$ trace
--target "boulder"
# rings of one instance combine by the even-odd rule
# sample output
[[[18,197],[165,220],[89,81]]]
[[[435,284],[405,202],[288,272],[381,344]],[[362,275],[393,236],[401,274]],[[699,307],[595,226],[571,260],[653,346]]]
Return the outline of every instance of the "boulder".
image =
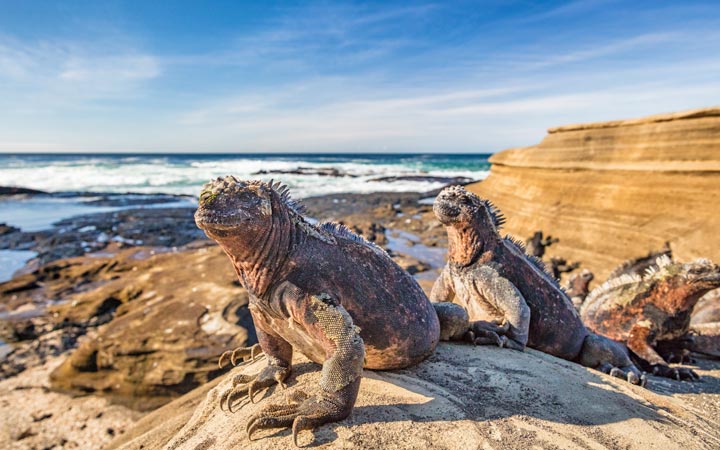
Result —
[[[650,384],[658,392],[634,386],[581,366],[532,350],[520,352],[492,347],[478,347],[442,343],[432,357],[415,367],[394,371],[365,371],[356,405],[349,419],[319,427],[314,432],[304,431],[299,436],[298,444],[305,447],[340,448],[524,449],[531,448],[712,448],[720,442],[720,429],[716,426],[718,390],[717,378],[712,378],[704,398],[673,394],[672,390],[687,383],[652,378]],[[320,366],[298,356],[286,391],[274,388],[256,396],[257,403],[239,403],[234,414],[219,408],[219,394],[230,386],[233,374],[258,372],[266,363],[264,359],[234,369],[232,373],[197,389],[144,417],[122,436],[110,443],[107,449],[271,449],[293,448],[292,436],[288,429],[256,431],[251,442],[246,436],[245,426],[250,416],[268,404],[281,402],[297,388],[310,392],[317,388]],[[704,374],[720,375],[717,364],[712,371],[699,371]],[[703,412],[696,404],[710,404]]]

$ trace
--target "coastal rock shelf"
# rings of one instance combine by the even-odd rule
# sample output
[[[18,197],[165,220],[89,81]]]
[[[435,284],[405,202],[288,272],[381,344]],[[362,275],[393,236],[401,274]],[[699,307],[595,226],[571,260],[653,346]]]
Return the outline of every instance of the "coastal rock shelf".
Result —
[[[493,201],[507,217],[506,231],[524,240],[538,230],[560,238],[560,242],[548,248],[548,256],[556,255],[578,261],[596,274],[596,279],[603,280],[617,263],[662,247],[667,240],[680,260],[702,257],[720,260],[720,236],[717,232],[720,222],[716,207],[720,201],[720,107],[627,120],[564,126],[549,129],[547,136],[536,146],[508,149],[493,156],[489,161],[493,164],[488,179],[468,187],[474,192]]]
[[[569,362],[531,350],[520,352],[487,346],[473,346],[442,343],[431,357],[417,366],[397,371],[365,371],[356,405],[349,419],[319,427],[314,432],[302,431],[297,442],[303,448],[386,448],[399,449],[422,448],[444,449],[611,448],[641,449],[648,448],[716,448],[720,440],[713,405],[701,413],[697,396],[670,393],[664,386],[677,382],[652,379],[653,390],[643,389]],[[316,393],[321,368],[296,355],[287,390],[275,388],[257,394],[255,405],[246,400],[236,402],[236,412],[222,411],[218,405],[220,393],[231,386],[233,375],[258,373],[267,362],[264,358],[216,379],[144,417],[106,449],[250,449],[294,449],[291,433],[288,429],[257,431],[249,441],[244,429],[250,416],[270,403],[282,403],[296,388]],[[711,392],[717,390],[716,371],[700,371],[710,382],[704,386]]]

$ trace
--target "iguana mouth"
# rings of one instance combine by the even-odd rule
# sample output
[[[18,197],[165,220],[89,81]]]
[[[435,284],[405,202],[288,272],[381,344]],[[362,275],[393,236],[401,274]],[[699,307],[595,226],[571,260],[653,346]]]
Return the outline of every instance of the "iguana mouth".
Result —
[[[694,283],[704,283],[713,284],[719,286],[720,286],[720,272],[717,272],[699,277],[691,281]]]
[[[201,205],[195,213],[194,218],[197,226],[202,229],[213,228],[211,229],[226,230],[236,228],[243,220],[245,218],[243,214],[239,214],[219,215],[211,211],[204,210]]]
[[[437,219],[443,224],[447,224],[452,222],[461,214],[461,209],[450,202],[445,200],[437,199],[433,206],[433,210]]]

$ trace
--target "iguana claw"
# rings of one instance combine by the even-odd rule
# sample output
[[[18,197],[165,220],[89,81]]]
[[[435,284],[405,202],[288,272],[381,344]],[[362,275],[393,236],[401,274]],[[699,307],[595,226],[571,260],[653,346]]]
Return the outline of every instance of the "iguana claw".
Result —
[[[237,374],[232,381],[232,387],[223,392],[220,397],[220,406],[223,411],[227,405],[227,410],[232,413],[232,403],[237,399],[247,394],[250,401],[254,403],[254,395],[259,391],[279,383],[282,387],[286,386],[283,382],[290,372],[290,368],[271,366],[267,366],[259,374],[255,375]]]
[[[219,368],[223,368],[223,364],[225,360],[229,358],[232,365],[235,366],[237,365],[237,358],[242,357],[244,361],[254,361],[257,357],[263,353],[263,351],[259,344],[256,344],[250,347],[239,347],[233,350],[224,352],[219,358],[218,363]]]
[[[674,368],[665,365],[657,364],[652,367],[653,373],[655,375],[680,381],[686,380],[689,381],[696,381],[700,379],[699,375],[698,375],[691,369],[683,367]]]
[[[283,405],[269,405],[251,417],[246,426],[248,440],[252,440],[252,436],[255,431],[263,429],[284,428],[291,427],[294,445],[299,448],[297,439],[300,432],[304,430],[309,430],[326,423],[341,420],[349,415],[352,406],[341,400],[342,396],[336,394],[320,394],[312,397],[299,391],[294,397],[288,400],[289,404]]]
[[[616,378],[624,379],[631,384],[637,385],[645,388],[647,381],[647,376],[645,372],[639,372],[634,366],[624,367],[624,368],[613,366],[607,362],[598,367],[599,372],[600,371]]]

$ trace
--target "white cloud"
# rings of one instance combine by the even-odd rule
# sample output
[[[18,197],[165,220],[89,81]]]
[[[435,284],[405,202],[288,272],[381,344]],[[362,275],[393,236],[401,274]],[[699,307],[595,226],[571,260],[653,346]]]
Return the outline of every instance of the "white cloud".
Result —
[[[27,42],[0,35],[0,106],[20,113],[52,110],[65,107],[80,108],[97,100],[111,99],[115,100],[135,96],[145,82],[161,75],[161,65],[156,57],[133,48],[101,42],[81,43],[70,41],[41,41]]]
[[[73,56],[66,61],[58,78],[82,82],[97,82],[101,80],[105,82],[113,82],[132,81],[156,78],[160,73],[159,63],[150,55],[119,55],[117,56],[88,58]]]

